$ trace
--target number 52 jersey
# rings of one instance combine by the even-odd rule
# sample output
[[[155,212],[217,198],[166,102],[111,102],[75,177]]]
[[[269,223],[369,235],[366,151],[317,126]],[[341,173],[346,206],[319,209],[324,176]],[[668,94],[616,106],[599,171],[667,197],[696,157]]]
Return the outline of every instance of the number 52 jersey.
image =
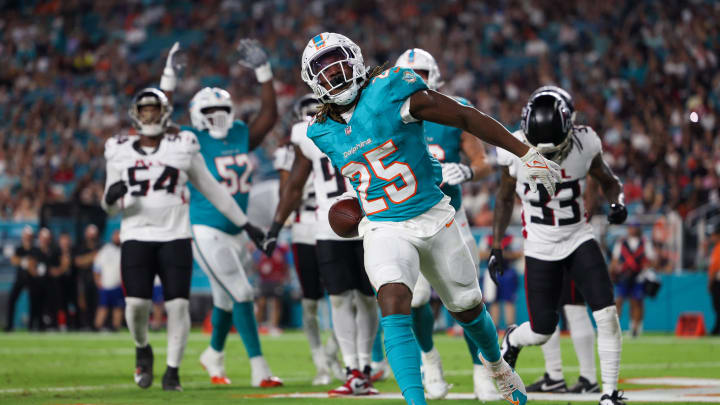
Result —
[[[561,182],[557,184],[555,196],[551,196],[542,185],[538,185],[538,192],[530,192],[529,181],[519,169],[522,163],[519,158],[501,148],[497,148],[497,160],[499,165],[508,167],[510,175],[517,180],[516,191],[522,202],[522,219],[525,255],[541,260],[552,261],[560,260],[571,254],[578,246],[594,237],[585,209],[583,197],[586,185],[586,179],[592,160],[602,152],[601,140],[589,126],[574,126],[571,133],[573,145],[572,149],[561,165]],[[521,131],[517,131],[512,134],[522,142],[524,138]]]
[[[119,180],[123,180],[129,189],[117,205],[122,210],[121,240],[156,241],[162,242],[190,237],[188,209],[187,171],[191,169],[193,156],[199,151],[199,145],[193,133],[185,131],[178,134],[165,134],[156,150],[145,151],[139,144],[139,137],[119,135],[108,139],[105,145],[105,156],[107,163],[107,184],[110,185]]]

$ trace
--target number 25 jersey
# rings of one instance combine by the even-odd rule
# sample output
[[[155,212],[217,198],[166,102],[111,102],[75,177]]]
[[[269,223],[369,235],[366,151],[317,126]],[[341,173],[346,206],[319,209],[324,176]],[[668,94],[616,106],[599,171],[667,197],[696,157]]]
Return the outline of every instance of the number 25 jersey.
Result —
[[[123,180],[129,189],[119,203],[122,213],[121,231],[120,236],[122,241],[132,240],[145,241],[167,241],[190,237],[188,209],[187,171],[191,168],[193,156],[199,151],[199,145],[193,133],[185,131],[175,134],[166,134],[155,151],[145,151],[139,144],[139,137],[121,135],[110,138],[106,141],[105,148],[109,185],[118,180]]]
[[[573,144],[572,150],[561,164],[561,182],[557,184],[555,196],[551,196],[543,186],[538,183],[538,192],[530,192],[529,181],[519,169],[522,164],[519,158],[501,148],[497,148],[497,160],[499,165],[508,167],[510,175],[517,179],[516,191],[522,202],[522,219],[525,255],[541,260],[552,261],[560,260],[568,256],[581,244],[594,237],[592,227],[588,222],[583,199],[586,183],[586,179],[592,160],[603,151],[601,142],[594,130],[585,126],[574,126],[571,133]],[[512,135],[522,141],[524,137],[521,131],[517,131]]]

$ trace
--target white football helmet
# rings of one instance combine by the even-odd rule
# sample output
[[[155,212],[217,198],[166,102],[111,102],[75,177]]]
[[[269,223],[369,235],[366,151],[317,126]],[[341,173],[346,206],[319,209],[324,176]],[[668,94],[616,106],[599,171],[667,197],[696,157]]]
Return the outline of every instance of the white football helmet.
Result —
[[[164,92],[154,88],[146,88],[139,91],[133,98],[128,113],[133,123],[139,134],[152,137],[163,134],[169,125],[172,108]],[[157,105],[160,110],[159,115],[150,122],[144,122],[147,120],[140,114],[140,108],[148,105]]]
[[[224,139],[227,135],[230,128],[232,127],[234,119],[234,106],[230,95],[226,90],[215,87],[205,87],[196,93],[191,100],[189,107],[190,116],[193,127],[199,130],[207,130],[210,136],[216,139]]]
[[[314,93],[309,93],[302,96],[296,100],[293,106],[293,114],[295,119],[299,121],[308,120],[319,111],[320,105]]]
[[[331,103],[341,105],[347,105],[354,100],[366,78],[366,70],[360,48],[348,38],[340,34],[324,32],[313,37],[308,43],[302,55],[302,65],[301,78],[310,86],[314,93],[322,103]],[[336,74],[328,77],[327,73],[334,71],[333,66],[341,66],[342,76]],[[353,70],[350,78],[343,65]],[[326,83],[331,87],[327,90],[322,83]]]
[[[436,90],[444,84],[444,83],[441,79],[439,68],[433,56],[428,52],[419,48],[412,48],[405,51],[396,61],[395,65],[399,67],[412,69],[416,71],[420,70],[424,70],[428,72],[428,79],[426,83],[431,90]]]

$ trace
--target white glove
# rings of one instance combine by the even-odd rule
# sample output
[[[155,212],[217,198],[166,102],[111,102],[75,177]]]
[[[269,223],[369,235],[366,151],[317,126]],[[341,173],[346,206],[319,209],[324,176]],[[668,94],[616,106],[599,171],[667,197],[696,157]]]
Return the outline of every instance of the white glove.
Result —
[[[529,180],[529,185],[532,192],[537,192],[537,183],[543,184],[550,196],[554,196],[556,188],[555,184],[561,181],[561,177],[560,166],[556,163],[546,158],[535,149],[531,147],[525,155],[520,158],[523,164],[522,166],[526,173]]]
[[[443,183],[451,186],[459,184],[465,182],[473,178],[474,173],[470,167],[464,164],[460,163],[442,163],[442,179]]]
[[[258,82],[263,83],[271,80],[273,76],[267,54],[262,48],[259,42],[255,39],[244,38],[240,40],[237,48],[238,58],[238,64],[247,68],[254,69]]]
[[[175,67],[178,61],[174,61],[175,55],[180,49],[179,42],[175,42],[171,48],[169,52],[160,82],[160,90],[173,92],[176,88],[178,72],[176,72]]]

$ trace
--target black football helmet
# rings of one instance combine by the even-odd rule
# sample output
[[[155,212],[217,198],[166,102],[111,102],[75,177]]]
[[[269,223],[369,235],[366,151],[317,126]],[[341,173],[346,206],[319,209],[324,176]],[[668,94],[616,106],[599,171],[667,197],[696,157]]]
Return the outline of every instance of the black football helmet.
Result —
[[[296,100],[293,106],[293,114],[294,118],[300,121],[305,120],[317,113],[321,105],[316,96],[312,93],[309,93],[302,96]]]
[[[573,116],[572,99],[566,91],[554,86],[544,86],[533,92],[527,104],[522,110],[521,127],[527,141],[546,157],[558,163],[565,159],[572,148],[572,139],[570,135],[573,124]]]

